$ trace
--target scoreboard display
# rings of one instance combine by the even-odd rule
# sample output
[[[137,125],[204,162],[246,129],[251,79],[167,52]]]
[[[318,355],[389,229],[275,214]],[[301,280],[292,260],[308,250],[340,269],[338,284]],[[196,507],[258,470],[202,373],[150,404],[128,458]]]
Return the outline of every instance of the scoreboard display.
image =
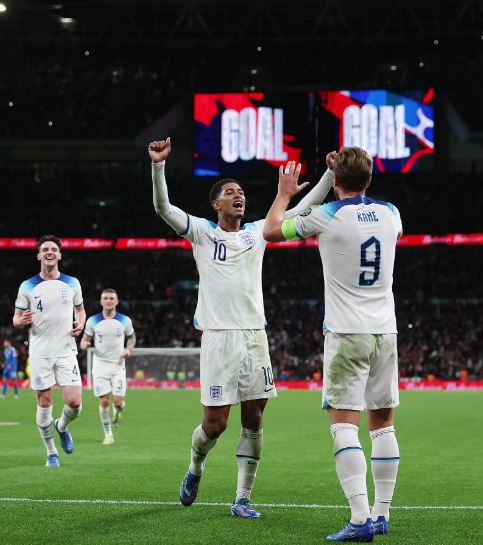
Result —
[[[225,93],[223,94],[197,94],[194,98],[195,139],[194,144],[194,175],[199,176],[229,176],[271,177],[276,176],[278,167],[285,162],[291,160],[302,163],[302,171],[308,171],[308,142],[310,127],[307,111],[307,97],[306,93],[298,94],[276,95],[261,93]]]
[[[317,120],[318,128],[318,147],[322,153],[326,149],[339,149],[345,146],[358,146],[365,150],[374,158],[374,172],[395,172],[404,173],[420,170],[429,170],[432,166],[432,156],[434,152],[434,114],[433,103],[434,93],[431,87],[425,91],[417,90],[400,93],[386,90],[346,91],[325,91],[319,93],[319,104]]]
[[[433,88],[399,93],[383,89],[330,91],[282,94],[244,93],[196,94],[194,98],[194,176],[273,178],[282,163],[292,160],[302,163],[302,173],[307,173],[324,160],[326,153],[347,146],[357,146],[366,150],[374,159],[374,171],[407,173],[419,170],[431,170],[434,151],[434,129]]]

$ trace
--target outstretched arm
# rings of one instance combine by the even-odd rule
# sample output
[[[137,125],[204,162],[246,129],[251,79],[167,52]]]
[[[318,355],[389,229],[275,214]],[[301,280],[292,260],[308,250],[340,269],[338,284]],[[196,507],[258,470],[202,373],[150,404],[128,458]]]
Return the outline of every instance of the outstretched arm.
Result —
[[[154,207],[157,214],[178,233],[185,233],[188,227],[188,215],[180,209],[172,205],[169,201],[168,191],[165,176],[165,161],[171,151],[171,144],[169,136],[166,140],[156,141],[150,143],[148,149],[152,162],[153,198]]]
[[[312,188],[310,192],[293,208],[285,212],[284,219],[293,218],[301,212],[308,209],[313,205],[322,204],[333,185],[334,179],[333,164],[334,158],[337,152],[333,151],[326,155],[326,163],[328,168],[319,181],[316,186]]]
[[[294,162],[289,162],[285,170],[282,165],[279,170],[279,182],[277,195],[268,213],[265,221],[263,235],[265,240],[274,242],[286,240],[292,238],[293,233],[287,231],[287,229],[291,230],[295,230],[295,219],[289,219],[285,221],[284,215],[291,198],[308,185],[308,181],[298,186],[298,179],[301,167],[300,163],[296,168]]]

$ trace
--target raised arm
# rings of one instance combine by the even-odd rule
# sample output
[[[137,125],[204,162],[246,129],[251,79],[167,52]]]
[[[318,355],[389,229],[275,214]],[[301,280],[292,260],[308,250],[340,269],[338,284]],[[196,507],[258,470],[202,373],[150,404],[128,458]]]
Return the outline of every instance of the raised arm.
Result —
[[[278,191],[273,203],[268,213],[265,221],[263,235],[265,240],[275,242],[287,240],[291,238],[293,233],[288,231],[295,231],[295,218],[285,219],[285,213],[291,198],[308,185],[308,181],[298,186],[298,182],[301,166],[299,163],[296,168],[294,161],[288,163],[286,169],[282,165],[279,170],[279,178]]]
[[[285,212],[284,219],[293,218],[301,212],[308,209],[313,205],[322,204],[333,185],[334,179],[333,164],[334,158],[337,152],[333,151],[326,155],[326,163],[328,168],[319,181],[316,186],[312,188],[310,192],[302,198],[300,202],[293,208]]]
[[[165,162],[171,151],[171,142],[169,137],[165,140],[150,142],[148,149],[149,154],[152,161],[153,199],[154,206],[156,213],[178,233],[186,233],[188,226],[188,215],[179,208],[174,206],[169,202],[168,191],[165,176]]]

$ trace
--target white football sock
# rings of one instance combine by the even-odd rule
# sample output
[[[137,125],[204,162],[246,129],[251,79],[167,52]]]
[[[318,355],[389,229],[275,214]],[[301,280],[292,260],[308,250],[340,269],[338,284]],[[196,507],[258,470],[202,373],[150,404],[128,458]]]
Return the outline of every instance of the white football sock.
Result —
[[[105,407],[101,405],[99,405],[99,414],[102,425],[105,432],[105,434],[112,436],[112,427],[110,415],[110,411],[109,406]]]
[[[191,462],[188,470],[194,475],[201,475],[203,470],[202,465],[210,450],[215,446],[217,439],[210,439],[205,433],[201,425],[199,425],[194,431],[192,435]]]
[[[372,442],[371,464],[373,477],[375,488],[375,500],[371,515],[374,521],[381,515],[389,521],[389,511],[396,482],[399,463],[399,449],[395,434],[394,426],[390,426],[369,432]]]
[[[113,412],[114,420],[121,413],[125,406],[125,402],[124,399],[119,407],[114,404],[113,407]]]
[[[242,427],[236,455],[238,470],[236,500],[237,501],[243,498],[250,499],[251,493],[253,488],[260,459],[263,443],[263,428],[257,431],[253,431]]]
[[[82,409],[82,404],[77,408],[73,408],[65,404],[63,410],[61,417],[60,417],[57,425],[60,432],[64,432],[70,422],[76,419],[79,415]]]
[[[333,424],[330,429],[334,440],[334,452],[336,465],[336,469],[340,483],[351,508],[351,522],[357,524],[364,524],[370,516],[370,512],[368,500],[366,480],[367,466],[362,447],[358,438],[358,427],[354,425],[346,423]]]
[[[46,447],[48,456],[53,454],[58,455],[54,440],[54,430],[52,414],[53,406],[42,408],[44,407],[37,406],[36,421],[41,437]]]

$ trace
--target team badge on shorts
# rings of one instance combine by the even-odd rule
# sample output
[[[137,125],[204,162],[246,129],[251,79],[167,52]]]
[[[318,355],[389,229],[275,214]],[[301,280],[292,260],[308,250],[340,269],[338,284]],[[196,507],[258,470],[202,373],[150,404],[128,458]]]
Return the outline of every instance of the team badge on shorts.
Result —
[[[248,231],[242,231],[244,232],[240,232],[240,238],[242,242],[245,246],[250,246],[254,244],[255,240],[252,234]]]
[[[210,397],[214,400],[220,400],[222,396],[222,386],[210,386]]]

